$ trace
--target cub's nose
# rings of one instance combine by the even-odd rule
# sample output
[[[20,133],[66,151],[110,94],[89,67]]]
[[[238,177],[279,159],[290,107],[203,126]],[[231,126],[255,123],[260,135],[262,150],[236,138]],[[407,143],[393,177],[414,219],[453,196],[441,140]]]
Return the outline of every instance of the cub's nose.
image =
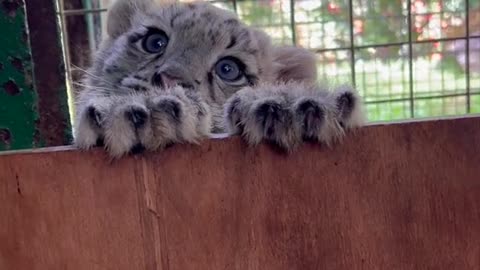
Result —
[[[159,87],[166,88],[170,88],[181,84],[181,79],[177,77],[170,75],[166,73],[155,73],[152,78],[152,84]]]

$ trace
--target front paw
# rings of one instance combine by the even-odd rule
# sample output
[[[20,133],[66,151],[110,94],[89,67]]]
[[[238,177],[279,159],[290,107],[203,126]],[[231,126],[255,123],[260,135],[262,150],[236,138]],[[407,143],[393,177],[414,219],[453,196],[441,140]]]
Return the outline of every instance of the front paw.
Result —
[[[152,127],[154,139],[154,148],[163,148],[168,145],[175,143],[196,143],[201,139],[209,135],[211,128],[211,117],[209,107],[194,93],[189,93],[179,86],[168,90],[164,90],[161,95],[154,96],[148,100],[148,106],[152,115]]]
[[[112,158],[118,158],[129,153],[139,153],[146,149],[153,144],[153,134],[151,126],[151,115],[145,104],[146,98],[143,96],[115,96],[113,97],[98,97],[94,98],[89,102],[79,106],[75,127],[75,145],[82,149],[88,149],[94,146],[103,146]]]
[[[153,99],[149,106],[152,113],[152,125],[156,143],[155,148],[162,148],[168,145],[179,141],[181,130],[185,116],[185,109],[183,103],[175,97],[165,96],[161,96]]]
[[[78,105],[77,116],[75,120],[74,130],[74,144],[81,149],[89,149],[95,146],[104,146],[104,128],[103,130],[104,121],[108,113],[110,106],[108,99],[103,98],[99,98],[92,102]]]
[[[265,98],[253,103],[244,122],[244,134],[251,143],[257,144],[263,139],[277,145],[286,150],[293,150],[301,141],[301,136],[298,129],[295,128],[295,113],[285,100],[274,98]]]
[[[141,153],[145,150],[150,148],[154,139],[153,135],[151,114],[146,105],[145,100],[141,97],[129,97],[118,101],[112,106],[112,107],[107,118],[105,120],[103,126],[105,137],[104,141],[105,147],[110,155],[114,158],[120,157],[126,154],[136,154]]]
[[[257,144],[263,140],[273,143],[288,151],[293,150],[304,141],[314,141],[329,145],[343,137],[347,130],[360,126],[362,122],[361,101],[354,91],[348,88],[339,88],[332,92],[321,90],[316,87],[294,83],[275,85],[263,85],[256,89],[248,88],[239,91],[226,103],[225,118],[231,134],[240,134],[249,144]]]
[[[302,139],[301,131],[296,124],[297,116],[293,106],[293,97],[270,91],[261,92],[250,88],[246,88],[236,93],[226,104],[225,113],[226,124],[231,134],[239,134],[250,144],[257,144],[264,140],[274,144],[288,151],[292,150],[301,143]]]

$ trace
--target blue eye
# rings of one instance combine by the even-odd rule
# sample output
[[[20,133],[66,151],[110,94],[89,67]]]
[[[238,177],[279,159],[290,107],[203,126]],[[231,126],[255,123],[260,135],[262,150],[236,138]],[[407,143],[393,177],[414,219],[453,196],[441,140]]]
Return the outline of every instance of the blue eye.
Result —
[[[144,37],[142,42],[142,46],[145,51],[149,53],[162,53],[165,49],[168,43],[168,38],[164,32],[160,30],[152,30]]]
[[[239,80],[243,75],[243,71],[241,65],[241,61],[240,63],[237,59],[231,58],[224,58],[217,62],[217,63],[215,67],[215,71],[218,76],[223,80],[227,81],[232,82]]]

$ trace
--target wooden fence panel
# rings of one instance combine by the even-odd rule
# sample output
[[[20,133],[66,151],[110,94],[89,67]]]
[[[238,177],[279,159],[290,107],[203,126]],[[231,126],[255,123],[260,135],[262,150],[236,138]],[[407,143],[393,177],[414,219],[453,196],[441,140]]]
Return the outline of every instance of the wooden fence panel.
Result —
[[[202,269],[209,270],[232,269],[290,270],[295,269],[480,269],[480,118],[459,119],[375,126],[364,128],[331,149],[316,145],[307,145],[287,157],[266,144],[250,149],[238,138],[205,141],[198,146],[178,145],[161,152],[126,158],[110,163],[102,151],[82,152],[70,149],[58,149],[0,155],[0,269],[116,269],[141,270],[148,269],[175,270]]]

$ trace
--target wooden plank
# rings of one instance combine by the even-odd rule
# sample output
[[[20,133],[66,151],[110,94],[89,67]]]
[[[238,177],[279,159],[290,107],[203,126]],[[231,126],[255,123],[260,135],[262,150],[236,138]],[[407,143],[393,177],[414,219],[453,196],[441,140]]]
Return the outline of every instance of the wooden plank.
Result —
[[[125,160],[108,168],[101,155],[71,152],[58,152],[42,155],[2,156],[0,163],[1,178],[0,191],[0,212],[2,216],[0,223],[0,269],[129,269],[143,269],[143,249],[130,249],[142,245],[139,209],[135,180],[135,164]],[[122,265],[122,268],[114,267],[112,263]]]
[[[206,141],[197,146],[178,145],[161,152],[126,158],[110,163],[102,151],[83,152],[72,150],[0,154],[0,269],[163,269],[175,270],[196,269],[276,269],[480,269],[480,118],[461,119],[399,124],[367,127],[332,149],[316,145],[307,145],[290,156],[280,154],[267,144],[248,149],[239,138]]]

